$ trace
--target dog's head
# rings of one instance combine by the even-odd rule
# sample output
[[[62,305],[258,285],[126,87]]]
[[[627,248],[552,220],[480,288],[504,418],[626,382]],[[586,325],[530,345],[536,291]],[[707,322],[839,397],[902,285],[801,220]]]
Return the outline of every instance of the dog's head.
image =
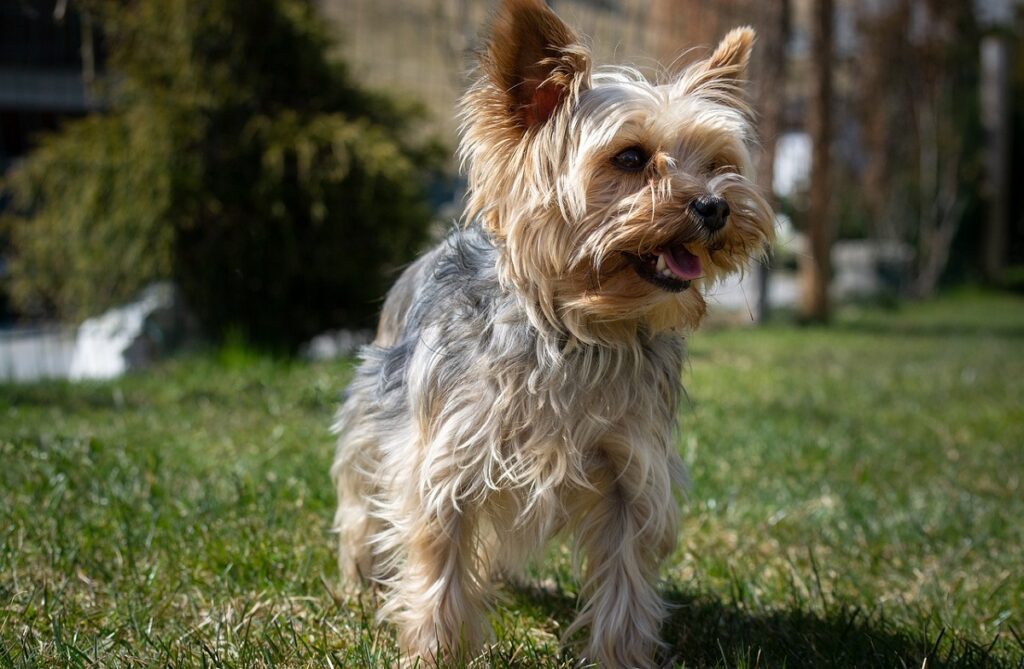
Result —
[[[632,68],[592,68],[589,50],[541,0],[504,0],[495,16],[489,41],[480,58],[480,78],[462,99],[463,131],[461,155],[469,180],[468,215],[478,218],[499,243],[501,279],[523,295],[534,313],[560,329],[589,342],[635,339],[639,331],[653,332],[696,327],[706,310],[701,289],[727,274],[744,269],[751,256],[760,255],[772,236],[772,211],[750,179],[751,114],[740,89],[755,35],[749,27],[732,30],[708,58],[689,66],[670,81],[654,85]]]

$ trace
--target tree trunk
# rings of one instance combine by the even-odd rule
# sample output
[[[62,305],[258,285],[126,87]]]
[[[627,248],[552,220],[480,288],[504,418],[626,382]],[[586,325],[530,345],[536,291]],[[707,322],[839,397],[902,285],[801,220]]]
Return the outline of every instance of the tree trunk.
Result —
[[[906,79],[916,80],[906,72],[906,61],[911,59],[912,48],[904,38],[910,31],[911,8],[910,0],[891,0],[880,7],[873,3],[860,3],[858,27],[863,45],[858,51],[855,84],[861,91],[871,91],[871,95],[858,99],[858,116],[862,127],[865,161],[861,184],[863,203],[870,227],[868,231],[874,240],[903,240],[907,238],[908,216],[894,214],[897,207],[894,185],[897,171],[902,165],[894,157],[904,141],[900,132],[905,114]]]
[[[827,322],[830,313],[828,287],[831,270],[830,256],[831,240],[830,202],[830,164],[833,28],[833,0],[816,0],[813,19],[811,89],[807,126],[813,144],[807,219],[807,234],[809,245],[809,257],[804,260],[802,270],[802,319],[813,322]]]
[[[992,34],[983,39],[981,47],[981,114],[985,135],[985,191],[988,207],[988,217],[984,235],[983,254],[983,270],[987,281],[998,281],[1004,269],[1006,260],[1009,211],[1008,207],[1010,132],[1009,85],[1009,51],[1008,38],[1000,34]]]
[[[762,4],[758,23],[759,31],[760,51],[755,62],[755,79],[758,83],[756,107],[760,113],[758,133],[761,140],[761,150],[755,179],[764,191],[773,207],[777,205],[773,187],[775,150],[778,136],[782,130],[785,105],[785,50],[789,29],[790,0],[775,0]],[[769,295],[771,257],[770,253],[758,267],[758,299],[756,313],[757,322],[762,323],[768,319],[770,308]]]

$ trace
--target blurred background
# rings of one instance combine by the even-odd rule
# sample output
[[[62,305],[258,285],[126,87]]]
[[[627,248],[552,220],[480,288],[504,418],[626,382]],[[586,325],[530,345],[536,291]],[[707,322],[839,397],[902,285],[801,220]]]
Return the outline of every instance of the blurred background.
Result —
[[[445,231],[459,215],[463,185],[452,156],[457,140],[454,110],[491,4],[486,0],[2,0],[0,12],[0,380],[111,377],[184,348],[226,342],[315,358],[348,354],[367,337],[382,297],[399,269]],[[713,322],[744,325],[779,318],[824,324],[844,304],[898,305],[966,284],[1024,291],[1024,2],[1008,0],[555,0],[549,3],[594,44],[596,62],[632,63],[653,73],[695,61],[735,24],[752,24],[759,33],[749,85],[762,138],[756,175],[777,205],[780,236],[769,263],[712,293]]]
[[[493,0],[0,0],[0,666],[398,667],[394,634],[373,624],[374,594],[360,599],[337,592],[329,424],[355,365],[351,353],[368,338],[384,295],[400,269],[459,219],[464,187],[452,155],[457,145],[455,107]],[[1024,2],[1017,0],[548,0],[594,46],[596,62],[632,63],[653,74],[697,60],[736,24],[753,24],[759,35],[748,85],[761,138],[755,175],[777,206],[778,240],[767,263],[752,265],[741,280],[711,289],[709,322],[690,342],[677,446],[692,478],[677,549],[663,571],[662,591],[674,606],[663,628],[667,665],[701,667],[1024,669],[1024,48]],[[577,667],[558,642],[578,608],[571,550],[555,544],[529,572],[538,588],[505,588],[512,604],[491,617],[497,639],[488,667]]]

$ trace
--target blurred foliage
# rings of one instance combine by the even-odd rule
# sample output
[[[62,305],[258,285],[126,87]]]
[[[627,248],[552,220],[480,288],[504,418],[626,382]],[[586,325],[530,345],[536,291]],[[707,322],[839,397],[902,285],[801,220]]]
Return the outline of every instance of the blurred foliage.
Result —
[[[173,229],[165,222],[173,200],[173,174],[165,162],[174,156],[170,143],[152,131],[164,129],[158,122],[144,128],[131,124],[124,115],[88,118],[68,125],[63,133],[46,137],[33,155],[8,179],[19,205],[32,213],[30,217],[11,222],[15,254],[11,267],[13,295],[29,312],[50,312],[73,317],[132,295],[147,282],[170,274]]]
[[[430,214],[426,199],[427,180],[440,167],[443,150],[421,132],[422,109],[358,87],[342,65],[326,58],[329,41],[308,0],[83,0],[76,5],[100,19],[111,48],[110,113],[69,123],[58,133],[42,139],[37,150],[5,179],[18,213],[8,224],[15,252],[11,265],[13,295],[23,310],[77,320],[133,296],[147,281],[174,277],[212,335],[237,332],[254,343],[287,348],[326,328],[363,323],[375,310],[393,270],[419,250]]]
[[[982,31],[975,19],[972,4],[937,0],[896,0],[862,8],[858,25],[864,44],[850,64],[856,84],[852,107],[862,134],[855,150],[864,152],[859,187],[848,181],[839,204],[839,221],[843,234],[906,242],[913,248],[916,260],[910,291],[918,296],[932,295],[948,267],[962,274],[982,235],[981,191],[983,139],[979,119],[979,54]]]

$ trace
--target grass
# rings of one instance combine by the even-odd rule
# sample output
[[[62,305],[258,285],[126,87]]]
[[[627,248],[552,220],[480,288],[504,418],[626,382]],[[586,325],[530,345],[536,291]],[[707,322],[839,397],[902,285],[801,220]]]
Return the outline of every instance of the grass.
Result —
[[[676,667],[1024,667],[1024,300],[1004,295],[963,293],[896,311],[846,312],[832,328],[769,327],[699,333],[692,341],[680,445],[693,475],[678,550],[664,572],[664,591],[675,606],[663,634]],[[110,383],[0,386],[0,666],[389,667],[396,661],[392,629],[374,626],[371,596],[337,597],[329,523],[334,496],[327,475],[333,448],[326,428],[351,368],[346,362],[312,365],[235,354],[186,358]],[[573,660],[556,642],[576,607],[567,551],[556,544],[535,571],[537,587],[507,588],[493,619],[497,642],[479,665],[502,667],[570,667]]]

